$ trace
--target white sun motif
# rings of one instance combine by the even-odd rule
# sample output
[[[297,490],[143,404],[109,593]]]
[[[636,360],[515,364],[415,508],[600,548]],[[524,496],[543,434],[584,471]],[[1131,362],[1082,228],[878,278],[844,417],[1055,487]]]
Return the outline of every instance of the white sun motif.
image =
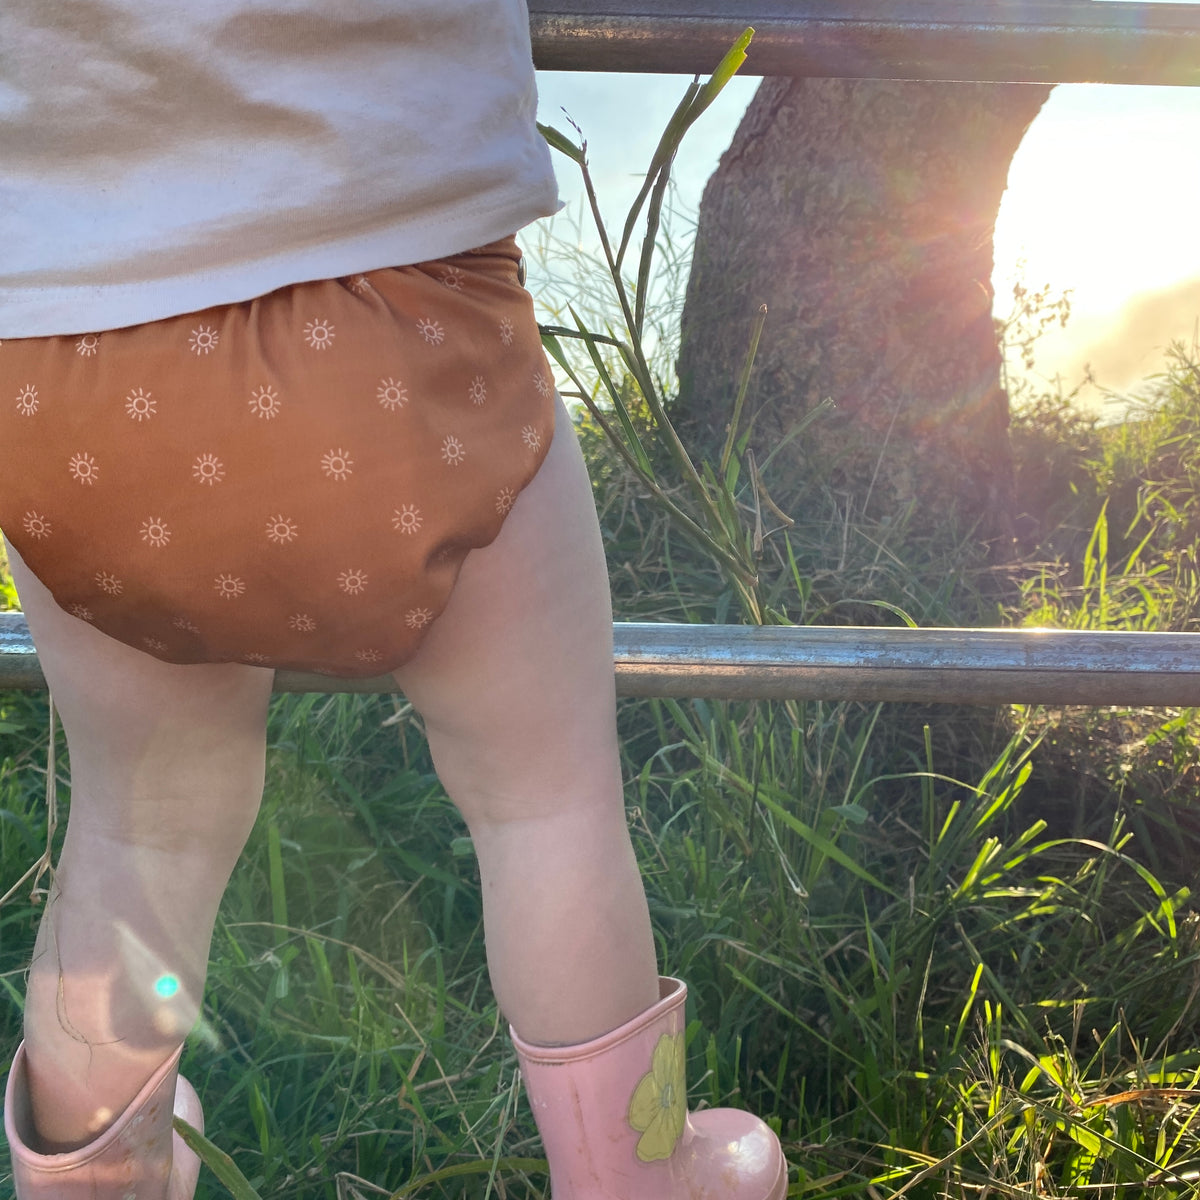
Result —
[[[340,448],[330,451],[323,455],[321,461],[321,467],[327,477],[340,481],[345,480],[353,471],[353,461],[345,450]]]
[[[413,505],[406,504],[393,511],[392,521],[394,528],[398,531],[405,534],[415,534],[420,528],[422,524],[422,516],[420,510]]]
[[[355,651],[355,657],[361,661],[368,664],[375,664],[381,662],[383,656],[378,650],[371,648],[366,648]]]
[[[417,321],[417,327],[426,343],[439,347],[445,340],[445,333],[441,324],[431,319],[423,318]]]
[[[389,377],[380,380],[377,395],[380,404],[384,407],[394,411],[403,407],[408,401],[409,397],[407,388],[399,381]]]
[[[89,454],[85,452],[79,452],[72,456],[68,464],[69,470],[73,478],[81,483],[89,486],[93,485],[98,477],[98,470],[95,459]]]
[[[486,383],[483,376],[477,375],[473,379],[469,387],[468,392],[469,397],[474,405],[479,406],[483,405],[487,396],[487,392]]]
[[[495,505],[496,512],[504,516],[510,512],[515,501],[515,494],[512,489],[507,487],[500,490],[496,498]]]
[[[338,587],[349,595],[359,595],[365,590],[368,578],[366,573],[359,569],[348,569],[338,575]]]
[[[139,422],[148,419],[156,413],[157,401],[152,399],[152,394],[139,387],[135,389],[126,397],[125,406],[126,411],[130,418]]]
[[[270,541],[277,544],[286,544],[296,539],[298,535],[298,527],[288,518],[280,514],[267,519],[266,534]]]
[[[512,346],[514,339],[514,326],[512,321],[508,318],[503,318],[500,323],[499,327],[500,339],[503,345],[507,347]]]
[[[28,416],[37,413],[39,406],[39,394],[37,388],[32,385],[26,385],[17,393],[16,402],[17,411],[22,415]]]
[[[94,615],[90,609],[85,605],[81,603],[74,603],[69,608],[69,612],[74,616],[82,620],[90,622],[94,620]]]
[[[214,350],[219,343],[220,337],[218,330],[206,325],[200,325],[191,332],[189,339],[189,347],[191,351],[199,356],[206,356]]]
[[[432,619],[433,614],[431,610],[424,608],[416,608],[408,611],[405,617],[405,621],[408,626],[413,629],[421,629],[428,625]]]
[[[291,616],[288,621],[289,627],[300,632],[314,632],[317,627],[316,621],[308,615],[303,613],[296,613]]]
[[[214,588],[222,599],[236,599],[243,595],[246,589],[246,585],[243,579],[224,573],[214,579]]]
[[[262,664],[269,661],[268,656],[260,652],[249,652],[243,656],[246,661],[258,664]]]
[[[459,466],[465,459],[465,449],[461,441],[452,435],[447,435],[442,444],[441,454],[443,461],[452,466]]]
[[[34,511],[30,510],[23,515],[23,528],[28,535],[38,541],[50,536],[53,527],[46,517]]]
[[[101,570],[94,575],[94,580],[100,590],[111,596],[117,596],[123,593],[123,583],[115,574]]]
[[[147,649],[153,652],[160,653],[167,650],[167,644],[159,639],[151,636],[145,636],[142,640]]]
[[[200,629],[188,618],[182,615],[175,617],[171,624],[176,628],[189,633],[199,633]]]
[[[269,386],[264,385],[253,392],[249,404],[252,414],[264,419],[272,419],[277,416],[281,408],[281,402],[277,392]]]
[[[141,539],[154,547],[159,548],[167,545],[171,539],[171,532],[161,517],[150,517],[141,524]]]
[[[451,291],[462,292],[465,273],[462,268],[448,263],[441,268],[440,282]]]
[[[349,278],[348,283],[349,289],[360,296],[372,290],[370,282],[364,274],[358,274]]]
[[[538,370],[533,374],[533,382],[535,389],[541,397],[547,397],[551,394],[552,388],[551,384],[544,371]]]
[[[78,339],[75,346],[76,351],[80,356],[87,357],[93,356],[97,354],[100,337],[96,334],[87,334]]]
[[[331,345],[335,335],[333,325],[325,319],[318,318],[306,323],[304,330],[304,338],[310,348],[321,350],[327,349]]]
[[[529,450],[536,453],[541,449],[542,443],[542,437],[540,432],[532,425],[525,425],[521,431],[521,436],[524,443]]]
[[[198,482],[212,486],[224,479],[225,471],[223,463],[214,455],[210,453],[206,453],[197,457],[193,464],[193,476]]]

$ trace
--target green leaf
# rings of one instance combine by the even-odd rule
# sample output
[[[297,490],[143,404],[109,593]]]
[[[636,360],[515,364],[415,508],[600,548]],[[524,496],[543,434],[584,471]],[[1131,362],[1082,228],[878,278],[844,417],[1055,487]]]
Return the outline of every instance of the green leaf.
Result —
[[[201,1133],[176,1115],[173,1120],[174,1130],[184,1142],[216,1176],[236,1200],[262,1200],[228,1154],[221,1150]]]
[[[760,792],[758,798],[772,813],[827,857],[840,865],[858,878],[888,895],[899,898],[901,893],[891,888],[856,862],[833,842],[796,817],[764,792]]]
[[[575,161],[578,165],[583,166],[586,160],[584,148],[576,145],[565,135],[553,127],[539,123],[536,126],[546,142],[553,148]]]

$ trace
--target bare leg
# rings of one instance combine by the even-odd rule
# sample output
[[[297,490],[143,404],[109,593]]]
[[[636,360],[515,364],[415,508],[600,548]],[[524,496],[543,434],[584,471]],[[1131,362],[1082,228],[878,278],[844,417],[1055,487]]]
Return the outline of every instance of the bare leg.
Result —
[[[90,1141],[116,1118],[159,1065],[179,1046],[198,1014],[212,930],[219,900],[255,817],[262,792],[266,712],[273,672],[244,666],[173,667],[114,641],[59,609],[45,589],[10,548],[11,569],[66,733],[71,758],[72,792],[68,829],[28,980],[25,1031],[34,1119],[45,1152],[64,1150]]]
[[[489,968],[500,1007],[524,1039],[541,1044],[575,1044],[622,1024],[658,1000],[657,969],[645,898],[626,826],[616,738],[610,602],[607,575],[591,489],[569,418],[560,406],[557,430],[546,463],[520,498],[494,544],[469,555],[447,609],[414,659],[396,674],[399,684],[423,716],[438,775],[470,827],[480,865]]]

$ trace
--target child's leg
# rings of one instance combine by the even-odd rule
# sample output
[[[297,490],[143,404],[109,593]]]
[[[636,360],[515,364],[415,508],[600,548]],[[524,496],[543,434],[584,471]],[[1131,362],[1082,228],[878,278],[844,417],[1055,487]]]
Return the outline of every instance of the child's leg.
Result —
[[[646,904],[626,825],[617,748],[610,606],[607,574],[591,489],[569,418],[560,407],[557,431],[545,463],[518,501],[494,544],[469,554],[450,602],[416,657],[396,674],[399,684],[424,717],[434,761],[444,786],[467,820],[480,864],[488,957],[493,986],[502,1010],[523,1038],[541,1044],[574,1044],[614,1028],[658,1001],[657,970]]]
[[[198,1014],[213,923],[221,894],[254,820],[262,790],[266,712],[273,672],[248,666],[170,666],[110,639],[59,609],[42,585],[10,549],[11,568],[70,747],[72,788],[69,824],[28,979],[25,1032],[34,1120],[46,1152],[86,1143],[116,1118],[159,1065],[178,1047]]]

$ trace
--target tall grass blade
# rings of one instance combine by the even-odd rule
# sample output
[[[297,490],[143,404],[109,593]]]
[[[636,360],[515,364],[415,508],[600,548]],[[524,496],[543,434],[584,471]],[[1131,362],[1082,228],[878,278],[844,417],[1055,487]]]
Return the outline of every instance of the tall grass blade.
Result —
[[[263,1200],[253,1188],[229,1155],[223,1151],[197,1130],[176,1115],[173,1119],[173,1128],[184,1142],[213,1173],[236,1200]]]

